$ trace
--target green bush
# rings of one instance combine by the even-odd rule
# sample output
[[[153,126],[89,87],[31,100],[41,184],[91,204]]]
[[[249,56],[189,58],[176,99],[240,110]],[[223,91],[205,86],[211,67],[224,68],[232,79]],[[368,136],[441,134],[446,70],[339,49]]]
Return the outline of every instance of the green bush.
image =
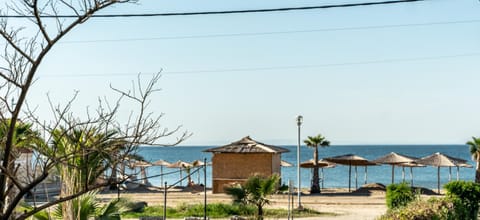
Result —
[[[470,181],[452,181],[448,183],[443,187],[447,190],[447,196],[451,198],[455,201],[455,207],[459,215],[460,219],[470,220],[477,219],[478,209],[479,211],[480,193],[480,184],[475,183]]]
[[[391,184],[387,186],[386,197],[387,208],[392,209],[404,206],[411,202],[411,201],[415,199],[415,196],[408,184],[404,182],[403,183],[395,184]]]
[[[212,203],[207,205],[207,213],[210,218],[227,218],[233,216],[245,216],[249,219],[252,219],[257,210],[255,206],[248,205]],[[179,204],[176,208],[167,207],[167,218],[182,218],[192,216],[199,217],[203,216],[203,212],[204,208],[203,204]],[[157,216],[163,216],[163,206],[151,206],[145,208],[143,212],[130,212],[122,213],[122,218],[135,218]],[[332,213],[320,212],[306,208],[301,211],[295,210],[294,212],[295,216],[300,217],[332,216],[336,214]],[[283,209],[266,209],[264,214],[269,218],[283,218],[287,217],[287,210]]]
[[[450,198],[432,198],[426,201],[422,200],[413,201],[405,206],[397,208],[388,210],[386,214],[378,218],[378,220],[413,220],[411,219],[420,220],[455,220],[462,219],[456,212],[455,206],[455,202]]]

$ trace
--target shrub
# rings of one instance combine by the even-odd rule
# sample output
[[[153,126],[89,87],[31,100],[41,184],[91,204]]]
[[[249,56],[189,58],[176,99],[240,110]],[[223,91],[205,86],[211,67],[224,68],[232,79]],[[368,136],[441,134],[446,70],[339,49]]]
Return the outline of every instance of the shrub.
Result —
[[[418,220],[455,220],[460,219],[456,212],[454,202],[451,198],[432,198],[426,201],[422,200],[413,201],[405,206],[395,209],[391,209],[387,211],[387,213],[379,217],[378,220],[409,220],[413,219]]]
[[[443,187],[447,190],[447,196],[451,198],[455,201],[455,208],[457,209],[457,213],[459,213],[459,219],[463,219],[470,220],[477,219],[478,209],[479,211],[480,193],[480,184],[468,181],[452,181],[448,183]]]
[[[395,184],[391,184],[387,186],[386,197],[387,208],[392,209],[404,206],[411,202],[411,201],[415,199],[415,195],[413,194],[412,190],[408,185],[407,183],[403,182],[404,183]]]

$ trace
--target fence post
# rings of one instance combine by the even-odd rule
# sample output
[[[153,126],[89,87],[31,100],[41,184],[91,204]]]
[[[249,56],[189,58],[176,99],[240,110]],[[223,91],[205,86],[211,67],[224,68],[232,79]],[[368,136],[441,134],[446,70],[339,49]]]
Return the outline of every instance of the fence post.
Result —
[[[291,180],[288,180],[288,185],[287,200],[288,198],[287,202],[288,200],[287,204],[288,208],[287,206],[287,219],[290,220],[291,216],[290,204],[290,200],[291,186]]]
[[[294,198],[293,191],[293,182],[292,180],[288,180],[291,182],[289,182],[288,191],[289,191],[288,195],[290,198],[291,203],[292,204],[288,204],[289,206],[291,205],[290,212],[290,219],[293,220],[293,207],[295,202],[294,201],[293,196]]]
[[[206,187],[207,181],[207,174],[206,170],[207,166],[207,160],[208,159],[204,158],[204,220],[207,220],[207,185]]]
[[[166,220],[166,213],[167,197],[167,182],[164,182],[164,200],[163,215],[163,220]]]

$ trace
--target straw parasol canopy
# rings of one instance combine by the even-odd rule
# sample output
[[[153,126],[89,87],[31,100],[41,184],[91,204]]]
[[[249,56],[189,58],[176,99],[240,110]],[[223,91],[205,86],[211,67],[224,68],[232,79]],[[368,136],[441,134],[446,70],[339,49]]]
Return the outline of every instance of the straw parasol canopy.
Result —
[[[460,167],[467,168],[472,168],[473,166],[467,163],[459,163],[457,167],[456,179],[458,182],[459,178],[459,169]],[[451,167],[449,167],[450,169],[450,173],[451,171]],[[450,175],[451,177],[451,174]]]
[[[152,164],[148,162],[144,161],[136,160],[135,161],[131,161],[129,164],[129,167],[133,168],[138,167],[148,167],[152,166]]]
[[[456,167],[457,169],[457,174],[456,176],[458,181],[459,179],[459,168],[462,167],[466,168],[470,168],[474,167],[466,162],[468,161],[460,158],[449,156],[448,157],[454,160],[458,161],[458,163]],[[451,167],[449,167],[449,181],[451,181]]]
[[[334,163],[323,160],[321,160],[317,161],[317,165],[315,167],[314,160],[315,159],[310,159],[310,160],[300,163],[300,167],[305,168],[311,168],[309,169],[317,168],[321,168],[321,175],[320,173],[321,181],[321,187],[323,188],[325,176],[323,170],[323,168],[333,168],[337,165]],[[312,171],[313,173],[313,170]]]
[[[173,163],[166,167],[171,168],[179,168],[180,170],[180,185],[184,185],[183,184],[182,178],[183,179],[182,173],[182,169],[189,168],[193,167],[193,165],[187,162],[186,162],[179,160],[177,162]]]
[[[167,161],[163,160],[158,160],[151,163],[153,164],[151,165],[156,166],[168,166],[172,164]]]
[[[161,184],[162,186],[164,182],[163,173],[163,168],[164,166],[168,166],[172,164],[167,161],[163,160],[159,160],[152,162],[152,165],[155,166],[160,166],[160,172]]]
[[[373,162],[383,164],[388,164],[392,166],[392,185],[394,182],[394,170],[395,166],[403,163],[407,163],[412,162],[416,160],[418,160],[418,158],[408,156],[400,154],[393,152],[373,160]]]
[[[322,168],[326,168],[335,167],[335,163],[330,162],[323,160],[321,160],[317,161],[317,165],[315,167],[314,161],[315,160],[311,159],[307,161],[305,161],[300,163],[300,167],[305,168],[316,168],[314,167]]]
[[[349,166],[349,192],[351,188],[351,165],[355,166],[355,171],[356,171],[357,166],[365,166],[377,165],[377,163],[372,162],[362,157],[352,154],[348,154],[344,155],[336,156],[334,157],[324,158],[324,160],[338,164],[347,165]],[[357,172],[355,172],[355,178],[357,183]]]
[[[457,167],[461,164],[465,164],[468,162],[465,160],[445,155],[441,153],[438,152],[431,155],[422,158],[416,161],[415,162],[426,165],[433,166],[437,167],[437,185],[438,193],[440,193],[440,167]]]
[[[467,163],[459,163],[457,167],[472,168],[473,166]]]
[[[193,167],[193,165],[189,163],[184,161],[179,160],[174,163],[172,163],[166,167],[170,168],[186,168]]]
[[[294,165],[286,161],[282,160],[281,159],[280,166],[285,167],[291,167]]]
[[[205,162],[201,160],[195,160],[191,162],[192,166],[195,167],[200,167],[205,165]],[[200,172],[197,172],[197,184],[200,183]],[[210,165],[207,161],[206,165]]]
[[[148,162],[140,160],[134,160],[129,163],[129,167],[134,168],[134,169],[139,166],[141,175],[142,183],[144,184],[148,184],[148,182],[146,168],[152,166],[152,164]]]
[[[192,161],[190,164],[194,167],[203,166],[205,165],[204,161],[200,160],[194,160],[196,161]],[[207,165],[211,165],[208,163],[207,161]]]

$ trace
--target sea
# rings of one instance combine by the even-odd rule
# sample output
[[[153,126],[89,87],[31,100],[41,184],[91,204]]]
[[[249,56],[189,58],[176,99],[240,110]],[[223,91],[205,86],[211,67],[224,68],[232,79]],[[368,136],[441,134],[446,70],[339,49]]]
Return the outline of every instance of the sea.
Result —
[[[329,157],[347,154],[354,154],[372,160],[392,152],[419,158],[438,152],[454,157],[465,159],[470,164],[475,167],[475,163],[472,160],[467,145],[333,145],[325,148],[319,147],[319,158]],[[146,161],[152,162],[161,159],[172,163],[180,160],[188,162],[196,160],[204,160],[211,161],[212,153],[203,152],[204,150],[219,146],[183,146],[165,147],[147,146],[145,147],[139,147],[139,154],[143,156]],[[386,185],[391,184],[391,175],[392,169],[390,165],[379,165],[377,166],[369,166],[366,173],[364,167],[357,167],[357,180],[355,180],[355,167],[352,167],[351,182],[351,187],[353,188],[362,186],[365,182],[365,176],[367,179],[366,183],[380,183]],[[180,181],[181,177],[185,177],[185,172],[180,175],[179,169],[162,167],[157,166],[147,167],[147,176],[151,177],[148,181],[155,186],[163,186],[162,181],[170,185],[177,183],[177,185],[186,185],[187,181]],[[323,188],[349,188],[349,166],[337,165],[336,167],[323,169]],[[437,188],[437,167],[416,167],[412,169],[413,173],[413,184],[417,186],[435,189]],[[287,161],[295,166],[281,168],[281,175],[282,183],[287,184],[290,180],[297,187],[297,146],[284,146],[278,145],[291,151],[282,155],[282,160]],[[452,180],[456,180],[457,176],[457,168],[440,167],[440,181],[442,185],[448,182],[450,176]],[[395,167],[395,183],[402,182],[404,177],[404,181],[411,183],[411,177],[410,168],[405,168],[403,176],[401,167]],[[310,187],[312,177],[312,173],[311,169],[305,168],[301,168],[300,172],[301,180],[301,187],[306,188]],[[475,172],[475,168],[464,168],[462,166],[459,170],[459,180],[474,180]],[[190,176],[195,183],[205,183],[204,173],[203,169],[192,168],[189,172],[195,172]],[[300,161],[303,162],[313,158],[313,149],[305,146],[300,146]],[[212,174],[211,166],[207,166],[206,173],[206,184],[208,188],[212,185]],[[163,173],[163,180],[159,175]],[[247,163],[253,161],[244,161]]]

